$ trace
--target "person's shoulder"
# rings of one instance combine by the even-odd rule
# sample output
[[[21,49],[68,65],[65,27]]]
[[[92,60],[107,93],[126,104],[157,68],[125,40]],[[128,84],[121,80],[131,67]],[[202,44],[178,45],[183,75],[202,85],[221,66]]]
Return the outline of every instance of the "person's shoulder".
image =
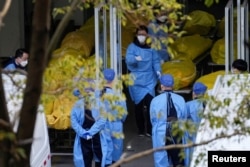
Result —
[[[141,48],[138,46],[133,42],[129,44],[127,48],[127,53],[129,53],[137,50]]]
[[[128,46],[128,48],[135,47],[137,46],[133,43],[135,42],[131,42]]]
[[[164,97],[165,95],[165,93],[162,93],[158,95],[153,98],[154,100],[158,100]]]
[[[85,99],[81,98],[79,99],[75,102],[74,107],[78,107],[77,108],[84,106],[84,100]]]
[[[4,68],[4,70],[15,70],[16,68],[15,64],[14,63],[11,63],[7,64]]]
[[[183,98],[184,97],[176,93],[172,93],[172,96],[181,100],[185,100],[184,101],[186,100]]]
[[[186,105],[191,105],[197,102],[197,100],[190,100],[186,102]]]
[[[8,57],[7,59],[2,62],[2,67],[4,68],[12,66],[14,66],[14,58],[12,57]]]

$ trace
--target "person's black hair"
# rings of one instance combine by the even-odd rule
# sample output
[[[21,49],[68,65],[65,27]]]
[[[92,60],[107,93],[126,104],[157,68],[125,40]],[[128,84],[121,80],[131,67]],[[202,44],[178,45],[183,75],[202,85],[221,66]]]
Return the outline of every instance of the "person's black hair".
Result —
[[[247,66],[248,66],[246,61],[242,59],[237,59],[232,63],[232,67],[244,72],[245,71],[247,71]]]
[[[145,30],[148,34],[148,29],[145,25],[141,25],[136,29],[136,33],[137,35],[138,31]]]
[[[135,45],[136,45],[142,48],[150,48],[150,47],[147,43],[141,44],[138,40],[136,36],[134,38],[134,41],[133,41]],[[145,30],[148,34],[148,28],[146,26],[142,25],[140,25],[136,30],[136,34],[137,36],[138,31]]]
[[[15,54],[15,58],[22,57],[23,53],[28,53],[28,50],[24,48],[20,48],[18,49],[17,49]]]

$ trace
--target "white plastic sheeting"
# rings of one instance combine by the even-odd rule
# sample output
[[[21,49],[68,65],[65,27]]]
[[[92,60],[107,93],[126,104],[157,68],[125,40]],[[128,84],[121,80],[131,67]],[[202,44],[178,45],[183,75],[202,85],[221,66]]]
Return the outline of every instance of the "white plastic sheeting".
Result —
[[[226,123],[225,127],[211,127],[211,123],[205,119],[202,120],[197,134],[196,143],[199,143],[210,140],[221,134],[228,135],[233,134],[237,130],[241,131],[243,127],[244,128],[250,128],[250,119],[243,114],[239,114],[244,110],[238,108],[250,93],[250,74],[246,74],[236,75],[230,74],[232,75],[218,76],[214,87],[211,92],[211,96],[214,96],[216,100],[207,103],[204,115],[211,114],[218,117],[223,118]],[[228,138],[224,138],[216,140],[206,145],[199,146],[195,148],[190,167],[203,167],[208,166],[208,151],[219,151],[233,150],[237,151],[242,150],[250,150],[250,134],[246,135],[236,135],[232,137]],[[234,119],[240,119],[240,121],[245,122],[244,127],[239,126],[235,123]],[[230,104],[225,106],[225,101],[230,98],[231,100]],[[249,113],[249,106],[246,106],[244,111]],[[217,102],[222,102],[220,105],[216,106]]]
[[[31,167],[51,167],[51,158],[49,141],[48,132],[45,115],[42,111],[44,111],[43,110],[42,106],[39,106],[35,126],[32,146],[31,151],[30,163]],[[25,86],[26,80],[26,76],[22,74],[2,74],[3,83],[4,87],[6,101],[9,114],[10,120],[14,127],[14,131],[16,131],[18,126],[20,109],[21,109],[23,97],[23,93]]]

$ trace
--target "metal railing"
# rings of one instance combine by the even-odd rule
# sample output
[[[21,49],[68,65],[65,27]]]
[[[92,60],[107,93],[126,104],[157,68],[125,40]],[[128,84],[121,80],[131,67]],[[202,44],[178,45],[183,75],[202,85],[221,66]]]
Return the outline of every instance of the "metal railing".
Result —
[[[225,67],[226,73],[229,73],[229,70],[231,70],[231,65],[234,60],[234,39],[233,28],[234,28],[233,24],[234,20],[233,15],[234,6],[233,4],[233,0],[229,0],[225,8]]]
[[[119,17],[118,16],[116,8],[111,5],[109,5],[109,15],[107,15],[107,9],[103,6],[106,4],[100,4],[99,6],[95,7],[95,49],[96,63],[99,68],[100,66],[99,61],[101,56],[103,60],[103,66],[100,68],[107,68],[109,63],[110,65],[109,69],[110,68],[114,69],[118,77],[121,75],[122,71],[122,59],[121,42],[122,44],[121,37],[121,22]],[[108,52],[108,47],[107,45],[108,41],[110,46],[110,50]],[[110,60],[109,61],[108,56],[110,56]],[[107,24],[109,19],[109,25]],[[102,23],[99,22],[102,21]],[[109,33],[108,31],[109,28]],[[98,78],[98,73],[97,76]]]

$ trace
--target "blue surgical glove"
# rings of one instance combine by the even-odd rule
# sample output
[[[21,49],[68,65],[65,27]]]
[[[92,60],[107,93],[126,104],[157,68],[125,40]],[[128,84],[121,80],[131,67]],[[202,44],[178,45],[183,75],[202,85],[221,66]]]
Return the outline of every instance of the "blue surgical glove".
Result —
[[[92,136],[87,132],[88,133],[85,133],[81,136],[85,139],[88,140],[92,139]]]
[[[81,94],[79,89],[75,88],[73,91],[73,95],[77,97],[79,97]]]

